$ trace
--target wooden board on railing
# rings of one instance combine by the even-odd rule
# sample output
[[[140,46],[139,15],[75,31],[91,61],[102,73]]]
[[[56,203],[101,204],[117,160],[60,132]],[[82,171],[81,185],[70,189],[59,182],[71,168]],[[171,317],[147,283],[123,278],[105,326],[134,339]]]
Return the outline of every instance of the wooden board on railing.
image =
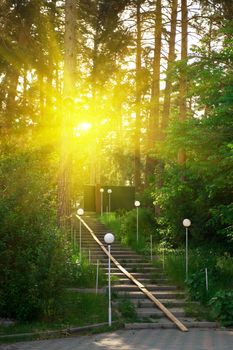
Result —
[[[120,271],[124,273],[132,282],[136,284],[141,291],[163,312],[167,318],[168,318],[182,331],[187,332],[188,330],[183,324],[183,323],[176,318],[150,291],[146,290],[148,289],[134,277],[111,255],[103,244],[96,236],[93,231],[80,216],[76,215],[76,216],[88,230],[96,242],[102,249],[105,253],[107,255]]]

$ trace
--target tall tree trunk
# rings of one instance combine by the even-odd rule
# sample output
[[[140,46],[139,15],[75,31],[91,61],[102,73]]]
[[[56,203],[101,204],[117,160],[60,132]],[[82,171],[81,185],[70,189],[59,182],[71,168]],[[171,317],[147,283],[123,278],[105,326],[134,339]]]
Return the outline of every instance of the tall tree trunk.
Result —
[[[141,50],[142,52],[141,43],[141,15],[140,10],[141,4],[141,0],[137,0],[137,12],[136,16],[137,26],[137,36],[136,59],[136,114],[135,127],[134,148],[135,146],[134,153],[134,182],[136,190],[139,190],[141,186],[140,159],[140,135],[141,119],[140,121],[141,115]]]
[[[162,125],[161,125],[163,134],[164,136],[164,131],[165,133],[169,122],[170,112],[171,101],[172,85],[172,67],[174,63],[175,59],[175,42],[176,34],[177,18],[177,14],[178,0],[173,0],[172,3],[171,21],[171,25],[169,43],[168,64],[167,66],[166,81],[164,96],[164,103],[162,117]]]
[[[45,100],[44,87],[44,79],[43,75],[39,75],[39,81],[40,97],[40,123],[43,123],[44,121],[45,104]]]
[[[53,42],[54,38],[50,42],[49,46],[48,65],[48,69],[46,83],[46,89],[45,104],[47,115],[50,116],[53,114],[54,98],[53,100],[54,94],[54,87],[53,85],[55,69],[56,69],[56,65],[55,64],[58,57],[56,51],[55,46]],[[50,34],[50,38],[53,38],[54,33],[55,33],[56,21],[56,12],[57,0],[52,0],[49,9],[49,23],[51,32]]]
[[[61,125],[62,128],[61,133],[61,141],[60,170],[58,184],[58,224],[64,229],[69,229],[70,225],[71,205],[71,153],[72,131],[73,130],[72,119],[74,99],[74,90],[76,67],[76,39],[75,41],[76,33],[76,0],[66,0],[65,7],[65,31],[64,44],[65,48],[64,65],[64,96],[63,103],[64,107]]]
[[[17,66],[15,66],[15,61],[10,70],[7,78],[8,82],[8,92],[6,102],[6,119],[4,125],[5,129],[9,131],[13,123],[16,111],[16,106],[15,99],[17,95],[17,90],[18,82],[20,74],[20,71],[23,65],[22,61],[18,61],[20,62],[17,62]],[[23,51],[22,52],[26,50],[28,45],[29,39],[29,30],[23,21],[21,21],[20,26],[17,42],[19,49]]]
[[[19,77],[19,70],[12,67],[6,78],[8,82],[8,90],[6,102],[6,115],[4,125],[4,127],[7,133],[9,131],[12,125],[16,111],[16,105],[15,100],[17,93],[17,89]]]
[[[186,104],[187,94],[187,67],[188,47],[187,49],[188,41],[188,19],[187,4],[187,0],[181,0],[181,55],[181,59],[182,63],[180,71],[180,80],[179,103],[180,110],[179,115],[179,120],[182,122],[186,120],[187,116],[187,108]],[[184,149],[180,149],[178,153],[178,163],[182,165],[183,164],[185,164],[186,160],[186,153]]]
[[[152,82],[151,103],[151,108],[148,126],[147,137],[147,145],[146,168],[146,184],[149,185],[149,180],[154,171],[155,166],[156,162],[150,154],[155,144],[155,141],[160,138],[160,66],[161,58],[162,36],[162,21],[161,0],[157,0],[155,14],[155,44],[153,64],[153,78]]]
[[[98,97],[98,86],[97,81],[98,77],[98,67],[99,69],[98,62],[99,41],[100,33],[100,1],[98,0],[96,1],[95,16],[96,14],[95,23],[95,31],[93,41],[92,65],[92,87],[91,85],[92,93],[92,118],[96,118],[98,113],[97,107],[98,105],[97,99]],[[98,140],[98,132],[95,128],[95,158],[91,157],[90,164],[90,180],[91,184],[96,185],[100,185],[101,174],[100,157],[100,146]]]

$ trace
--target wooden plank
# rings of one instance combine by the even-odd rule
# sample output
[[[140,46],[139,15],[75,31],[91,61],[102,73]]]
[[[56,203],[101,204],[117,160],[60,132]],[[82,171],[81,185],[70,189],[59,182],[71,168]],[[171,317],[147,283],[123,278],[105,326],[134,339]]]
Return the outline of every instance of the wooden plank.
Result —
[[[132,282],[136,284],[141,291],[163,312],[167,318],[169,318],[181,331],[186,332],[189,330],[184,326],[182,322],[177,319],[150,291],[146,290],[148,289],[134,277],[111,255],[102,243],[96,236],[93,231],[80,216],[76,215],[76,216],[88,230],[92,236],[93,238],[102,249],[106,255],[107,255],[120,271],[124,273]]]

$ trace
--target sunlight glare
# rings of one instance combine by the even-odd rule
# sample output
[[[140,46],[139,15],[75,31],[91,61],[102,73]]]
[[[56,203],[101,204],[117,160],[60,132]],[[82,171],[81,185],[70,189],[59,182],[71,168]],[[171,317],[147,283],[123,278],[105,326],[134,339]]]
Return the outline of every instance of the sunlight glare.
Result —
[[[75,125],[74,129],[76,137],[79,137],[80,136],[82,132],[86,132],[90,130],[92,128],[92,124],[88,122],[83,122],[79,123],[76,127]]]

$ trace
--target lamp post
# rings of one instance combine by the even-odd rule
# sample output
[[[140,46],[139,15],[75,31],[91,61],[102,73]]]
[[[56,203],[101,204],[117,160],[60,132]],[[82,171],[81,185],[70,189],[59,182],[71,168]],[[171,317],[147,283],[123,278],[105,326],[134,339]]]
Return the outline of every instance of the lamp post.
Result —
[[[112,189],[108,189],[107,191],[108,195],[108,211],[110,215],[111,209],[111,197]]]
[[[100,188],[100,193],[101,207],[101,217],[103,214],[103,197],[104,189],[102,188]]]
[[[156,201],[153,201],[154,211],[154,212],[155,217],[157,213],[156,210]]]
[[[111,302],[111,261],[110,257],[111,253],[111,245],[114,241],[115,236],[111,233],[106,233],[104,237],[104,240],[107,245],[108,243],[108,254],[109,252],[108,261],[108,285],[109,299],[108,314],[108,318],[109,326],[111,326],[112,322]]]
[[[136,236],[137,242],[138,244],[139,229],[139,220],[138,211],[140,204],[140,203],[137,199],[134,203],[134,204],[136,208]]]
[[[80,261],[81,263],[82,255],[81,249],[82,241],[82,224],[80,219],[79,232],[79,245],[80,257]],[[77,210],[77,214],[80,216],[82,216],[84,214],[84,210],[81,208],[80,208]]]
[[[183,222],[183,226],[185,227],[186,231],[186,282],[188,279],[188,229],[191,225],[191,221],[188,219],[184,219]]]

